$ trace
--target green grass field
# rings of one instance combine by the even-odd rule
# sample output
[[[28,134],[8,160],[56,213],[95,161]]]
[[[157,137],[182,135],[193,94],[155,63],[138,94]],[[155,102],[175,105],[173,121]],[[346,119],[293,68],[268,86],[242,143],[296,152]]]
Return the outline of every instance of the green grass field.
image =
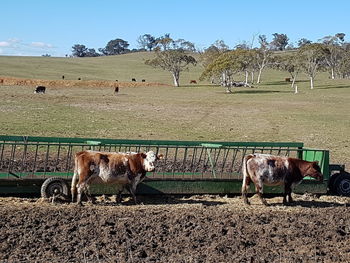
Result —
[[[156,87],[124,88],[115,96],[110,88],[96,88],[82,87],[70,88],[64,87],[48,88],[47,94],[33,94],[34,87],[22,86],[0,86],[1,103],[0,108],[0,134],[5,135],[55,136],[64,137],[90,137],[130,139],[202,140],[239,141],[303,141],[306,147],[326,149],[330,149],[331,163],[345,163],[350,169],[350,113],[349,109],[350,93],[350,80],[329,80],[326,72],[317,76],[314,90],[310,90],[308,79],[304,76],[298,81],[299,94],[295,94],[288,83],[282,81],[289,75],[283,72],[267,71],[262,77],[262,84],[255,88],[235,88],[233,94],[226,94],[223,88],[199,82],[198,85],[188,85],[190,79],[198,79],[202,69],[198,66],[180,76],[181,87]],[[150,81],[172,84],[172,78],[170,73],[144,65],[143,61],[150,53],[135,53],[121,56],[89,58],[6,57],[0,57],[0,76],[6,76],[43,79],[61,79],[62,74],[68,79],[92,79],[129,81],[133,77]]]

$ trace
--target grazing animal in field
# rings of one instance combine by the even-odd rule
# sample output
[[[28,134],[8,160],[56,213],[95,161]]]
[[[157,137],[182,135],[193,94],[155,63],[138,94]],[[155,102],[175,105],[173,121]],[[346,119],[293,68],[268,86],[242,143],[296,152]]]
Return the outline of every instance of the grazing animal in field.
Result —
[[[290,82],[291,80],[291,78],[285,78],[286,83],[287,82]]]
[[[142,82],[146,82],[146,80],[144,79],[142,79]]]
[[[63,74],[62,77],[63,81],[65,78],[65,76]]]
[[[317,162],[311,162],[298,159],[297,158],[283,157],[265,154],[250,154],[244,157],[242,170],[243,174],[242,192],[242,196],[246,204],[249,204],[247,193],[250,183],[253,182],[256,188],[256,192],[264,205],[268,205],[266,201],[263,197],[263,184],[274,186],[275,185],[284,185],[284,193],[283,204],[290,203],[293,201],[291,195],[292,189],[292,185],[300,183],[306,175],[322,181],[323,177],[319,166]]]
[[[136,79],[134,78],[131,79],[133,80],[131,81],[136,82]]]
[[[81,80],[80,76],[78,79],[79,80]]]
[[[72,201],[73,203],[77,192],[77,203],[81,205],[82,194],[85,193],[90,200],[89,187],[92,183],[98,183],[115,184],[118,189],[118,195],[117,202],[121,201],[121,194],[125,188],[129,191],[136,205],[137,202],[135,193],[137,185],[145,178],[147,172],[151,172],[155,170],[155,162],[163,157],[162,155],[157,155],[152,151],[145,153],[123,153],[109,152],[87,151],[82,151],[75,154],[75,164],[74,173],[71,186]]]
[[[231,85],[235,87],[240,87],[247,86],[249,85],[244,82],[232,82]]]
[[[118,95],[119,90],[119,86],[116,86],[114,91],[116,95],[117,93]]]
[[[197,84],[197,81],[195,80],[190,80],[190,84]]]
[[[39,93],[45,94],[46,90],[46,87],[44,86],[37,86],[34,92],[36,94],[41,94]]]

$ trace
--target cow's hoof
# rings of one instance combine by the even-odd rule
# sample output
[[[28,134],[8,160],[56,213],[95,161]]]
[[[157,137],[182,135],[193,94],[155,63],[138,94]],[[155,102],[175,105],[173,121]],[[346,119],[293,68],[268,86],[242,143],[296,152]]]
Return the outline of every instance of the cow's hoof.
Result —
[[[269,204],[265,201],[262,202],[264,206],[269,206]]]

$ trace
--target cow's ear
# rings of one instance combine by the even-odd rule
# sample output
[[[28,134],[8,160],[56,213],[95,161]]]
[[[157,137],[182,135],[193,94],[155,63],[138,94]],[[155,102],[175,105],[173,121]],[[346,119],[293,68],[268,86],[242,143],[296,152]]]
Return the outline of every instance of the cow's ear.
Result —
[[[142,158],[146,158],[148,156],[146,154],[142,152],[141,154],[140,152],[140,154]]]
[[[158,160],[160,160],[164,158],[163,154],[158,154],[157,157]]]

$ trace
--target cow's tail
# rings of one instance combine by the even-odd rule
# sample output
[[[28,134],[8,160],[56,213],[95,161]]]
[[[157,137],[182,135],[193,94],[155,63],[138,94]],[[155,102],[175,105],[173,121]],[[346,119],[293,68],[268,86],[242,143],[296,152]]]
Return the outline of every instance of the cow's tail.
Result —
[[[247,166],[247,162],[252,158],[255,156],[252,154],[248,154],[250,155],[246,155],[243,160],[242,171],[243,175],[242,188],[242,196],[246,204],[250,204],[249,203],[247,196],[248,189],[250,185],[251,179],[248,170]]]
[[[79,179],[78,162],[77,158],[75,158],[75,164],[74,171],[71,184],[71,190],[72,202],[74,202],[75,197],[77,193],[77,186]]]

